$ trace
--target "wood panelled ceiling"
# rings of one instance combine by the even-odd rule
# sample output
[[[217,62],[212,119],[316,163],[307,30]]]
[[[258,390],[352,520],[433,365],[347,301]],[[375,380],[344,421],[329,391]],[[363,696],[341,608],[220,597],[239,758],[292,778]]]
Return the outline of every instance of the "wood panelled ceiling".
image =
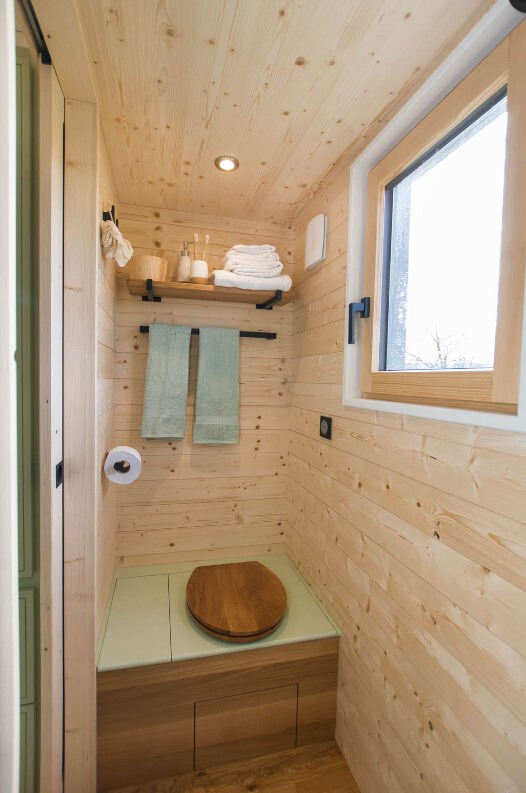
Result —
[[[101,110],[101,121],[120,201],[128,203],[223,215],[281,221],[289,220],[349,147],[369,138],[388,112],[456,45],[494,0],[81,0],[78,5]],[[216,156],[233,153],[240,161],[239,171],[223,175],[213,166]]]

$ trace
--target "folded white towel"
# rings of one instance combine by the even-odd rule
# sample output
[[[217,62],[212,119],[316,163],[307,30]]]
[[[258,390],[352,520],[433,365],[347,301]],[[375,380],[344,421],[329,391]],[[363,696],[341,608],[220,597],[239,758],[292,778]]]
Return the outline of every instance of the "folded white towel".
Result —
[[[283,266],[277,253],[262,254],[255,256],[251,256],[230,250],[223,259],[222,263],[225,270],[244,275],[252,275],[262,277],[272,277],[279,276],[283,270]]]
[[[292,286],[292,281],[289,275],[282,275],[271,278],[263,278],[255,276],[240,275],[226,270],[216,270],[213,274],[213,282],[218,286],[234,287],[253,290],[272,290],[289,291]]]
[[[230,261],[236,263],[250,264],[275,263],[280,261],[278,253],[270,252],[265,254],[251,255],[245,254],[231,250],[226,253],[223,262]]]
[[[281,264],[270,270],[264,269],[260,270],[256,268],[249,268],[237,267],[233,269],[226,267],[225,270],[232,272],[235,274],[246,277],[253,277],[269,279],[270,278],[274,278],[280,276],[282,272],[283,267]]]
[[[275,252],[276,248],[272,245],[263,244],[265,245],[234,245],[231,250],[239,253],[253,255],[269,253]]]
[[[111,220],[101,221],[101,243],[104,255],[108,258],[113,258],[120,267],[124,267],[133,255],[133,249],[130,243],[124,239],[118,227]]]
[[[279,276],[283,270],[283,266],[281,262],[255,264],[251,265],[234,263],[228,260],[224,264],[224,269],[227,271],[233,272],[240,275],[253,276],[267,278]]]

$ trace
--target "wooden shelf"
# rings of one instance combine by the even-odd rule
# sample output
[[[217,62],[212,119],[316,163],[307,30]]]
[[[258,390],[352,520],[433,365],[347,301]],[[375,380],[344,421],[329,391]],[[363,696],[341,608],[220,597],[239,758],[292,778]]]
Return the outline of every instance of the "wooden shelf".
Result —
[[[167,298],[177,298],[199,300],[208,300],[249,304],[260,304],[272,298],[275,294],[274,290],[253,291],[231,287],[221,287],[210,284],[197,284],[173,282],[159,282],[153,281],[153,293],[156,297]],[[145,280],[134,280],[128,279],[126,283],[130,295],[143,296],[147,295]],[[275,305],[279,306],[292,302],[295,296],[294,288],[287,292],[283,292],[281,301]]]

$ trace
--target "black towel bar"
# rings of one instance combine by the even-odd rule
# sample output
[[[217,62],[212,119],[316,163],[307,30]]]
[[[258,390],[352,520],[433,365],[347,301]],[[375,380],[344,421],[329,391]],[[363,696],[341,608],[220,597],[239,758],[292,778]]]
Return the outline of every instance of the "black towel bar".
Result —
[[[245,338],[261,338],[269,340],[275,340],[278,334],[270,332],[248,331],[240,331],[240,337]],[[145,334],[149,333],[149,325],[140,325],[140,333]],[[199,328],[191,328],[191,335],[199,335]]]

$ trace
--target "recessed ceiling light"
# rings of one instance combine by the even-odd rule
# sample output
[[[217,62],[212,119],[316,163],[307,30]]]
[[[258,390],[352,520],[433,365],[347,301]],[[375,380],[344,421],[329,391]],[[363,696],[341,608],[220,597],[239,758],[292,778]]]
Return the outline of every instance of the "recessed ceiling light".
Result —
[[[215,163],[216,167],[220,170],[226,172],[234,171],[239,167],[239,163],[238,159],[232,156],[221,156],[215,159]]]

